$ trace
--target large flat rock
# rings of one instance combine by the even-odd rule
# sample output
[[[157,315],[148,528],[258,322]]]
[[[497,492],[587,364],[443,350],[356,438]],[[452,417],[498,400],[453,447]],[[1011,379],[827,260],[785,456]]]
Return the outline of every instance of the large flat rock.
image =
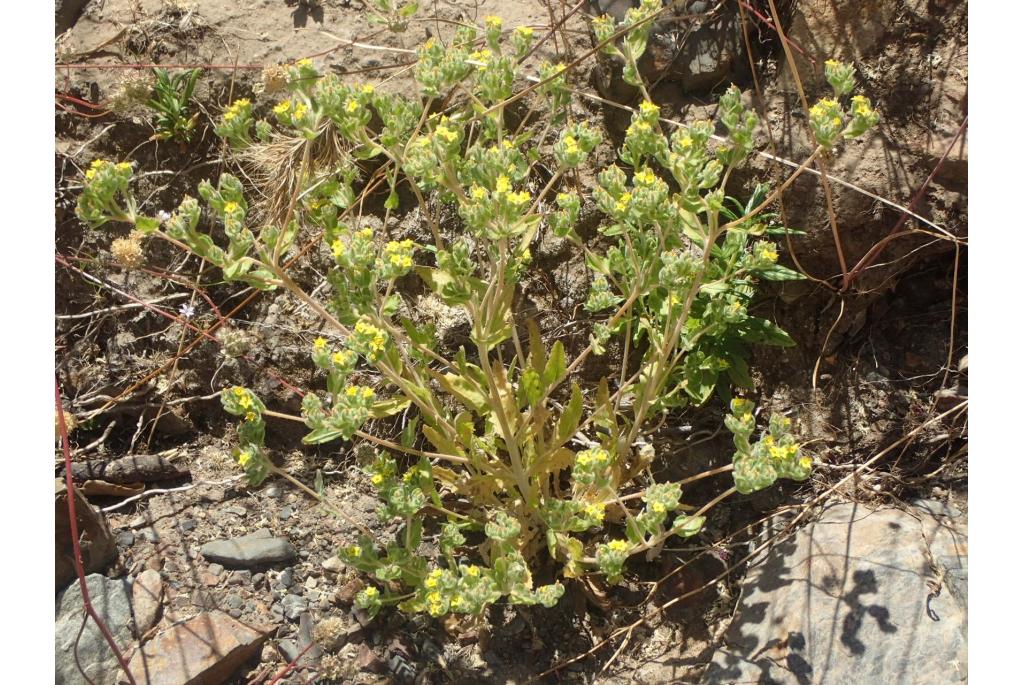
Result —
[[[285,538],[272,537],[268,530],[262,529],[252,534],[232,539],[212,541],[202,546],[201,553],[207,560],[231,567],[247,567],[291,560],[297,556],[296,548]]]
[[[95,622],[90,618],[78,637],[86,613],[80,585],[76,582],[57,598],[55,628],[55,682],[59,685],[85,685],[91,681],[97,685],[115,685],[123,675],[115,656]],[[131,645],[133,640],[132,608],[131,603],[132,590],[128,580],[111,580],[100,574],[86,576],[86,584],[92,606],[109,629],[123,655]],[[77,664],[76,659],[76,637],[77,641]]]
[[[702,682],[706,685],[749,683],[784,685],[833,684],[938,685],[967,682],[967,636],[966,590],[967,556],[966,517],[956,510],[934,502],[921,502],[905,511],[890,509],[873,510],[857,504],[839,504],[827,509],[821,519],[774,548],[761,564],[751,567],[744,582],[740,606],[722,647],[715,654]]]
[[[241,666],[258,652],[270,629],[264,626],[246,625],[217,610],[200,614],[186,622],[159,633],[134,655],[128,665],[138,685],[221,685],[229,680]]]

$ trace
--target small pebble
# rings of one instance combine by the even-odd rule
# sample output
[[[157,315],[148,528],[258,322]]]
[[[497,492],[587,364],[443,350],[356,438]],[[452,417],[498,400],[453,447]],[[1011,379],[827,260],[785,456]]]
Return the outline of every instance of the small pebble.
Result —
[[[234,571],[229,577],[228,582],[229,585],[247,585],[251,583],[253,576],[251,571],[245,570]]]
[[[257,587],[261,585],[264,581],[266,577],[265,573],[259,572],[261,573],[256,573],[252,575],[252,582],[253,586]]]
[[[282,487],[277,483],[272,483],[264,490],[265,496],[276,499],[280,498],[283,494]]]
[[[292,569],[288,568],[281,572],[278,577],[278,581],[283,587],[287,588],[291,587],[294,583],[294,577]]]
[[[223,509],[222,512],[227,514],[231,514],[239,516],[244,516],[248,513],[246,509],[240,506],[230,506]]]
[[[293,515],[294,511],[291,505],[287,505],[278,514],[278,518],[282,521],[287,521]]]
[[[215,576],[219,576],[224,572],[224,568],[221,564],[215,563],[210,563],[208,567],[209,573]]]
[[[289,594],[282,601],[283,608],[285,617],[293,621],[297,620],[302,613],[307,610],[308,605],[305,599],[297,595]]]
[[[311,576],[306,579],[304,586],[305,588],[311,590],[317,587],[317,578],[312,576]]]
[[[135,541],[135,535],[130,531],[122,531],[117,534],[116,540],[118,547],[129,547],[133,545]]]
[[[179,527],[182,532],[188,532],[193,530],[197,527],[197,522],[193,519],[189,518],[184,520],[179,523]]]
[[[148,521],[147,517],[143,516],[138,516],[129,521],[129,527],[134,528],[140,528],[146,525]]]
[[[327,571],[333,573],[339,573],[346,567],[342,561],[338,556],[334,555],[334,556],[329,557],[322,562],[322,567]]]
[[[159,539],[157,532],[152,528],[145,528],[140,531],[141,536],[146,540],[152,543],[156,543]]]
[[[244,604],[243,600],[236,594],[231,594],[226,597],[224,601],[224,605],[230,609],[241,609]]]

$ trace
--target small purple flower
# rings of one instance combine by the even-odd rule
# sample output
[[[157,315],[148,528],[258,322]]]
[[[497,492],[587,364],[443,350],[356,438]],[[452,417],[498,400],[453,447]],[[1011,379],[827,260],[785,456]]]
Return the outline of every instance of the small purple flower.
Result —
[[[187,303],[183,304],[179,307],[179,313],[187,320],[191,319],[195,314],[195,307]]]

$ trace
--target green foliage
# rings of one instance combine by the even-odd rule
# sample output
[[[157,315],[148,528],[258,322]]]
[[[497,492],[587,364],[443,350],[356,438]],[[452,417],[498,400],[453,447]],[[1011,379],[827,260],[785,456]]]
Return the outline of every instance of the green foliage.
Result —
[[[175,139],[185,143],[190,142],[199,114],[188,115],[195,86],[202,70],[197,68],[171,76],[166,69],[155,68],[154,73],[155,79],[153,95],[145,104],[156,112],[155,130],[155,138],[162,140]]]
[[[511,132],[503,111],[533,37],[529,30],[503,31],[500,20],[488,18],[483,29],[461,26],[452,46],[430,40],[420,48],[415,73],[422,99],[379,93],[371,85],[346,85],[304,60],[289,67],[289,96],[274,107],[278,132],[301,149],[342,140],[345,150],[334,168],[303,170],[287,228],[267,224],[255,232],[241,181],[227,173],[198,191],[227,240],[218,244],[200,227],[200,203],[186,196],[175,214],[148,230],[184,245],[220,268],[226,278],[263,288],[285,288],[324,317],[338,341],[316,338],[309,352],[325,389],[305,393],[301,412],[309,444],[370,438],[381,448],[363,462],[363,474],[380,499],[379,518],[399,531],[387,542],[362,535],[339,552],[343,561],[376,579],[355,601],[372,615],[387,605],[438,616],[450,613],[477,615],[502,597],[515,604],[553,606],[565,591],[559,580],[539,584],[533,576],[543,555],[555,561],[564,579],[596,572],[618,583],[631,555],[657,553],[669,538],[697,536],[706,520],[681,482],[655,482],[648,469],[657,456],[650,426],[669,411],[752,386],[746,357],[749,344],[792,345],[784,330],[750,312],[758,282],[799,278],[782,265],[772,237],[786,231],[760,211],[768,190],[760,186],[745,205],[725,195],[724,182],[753,149],[757,118],[743,107],[735,86],[723,94],[719,117],[727,137],[714,143],[712,122],[694,122],[665,135],[654,103],[642,102],[618,151],[621,162],[596,171],[594,188],[555,185],[589,162],[602,136],[572,116],[563,66],[542,65],[539,95],[550,107],[550,122],[564,122],[551,144]],[[546,342],[536,325],[516,311],[516,290],[532,259],[530,247],[544,226],[582,252],[593,279],[585,308],[590,314],[591,344],[571,357],[561,341]],[[784,478],[803,480],[810,474],[810,458],[802,454],[786,419],[775,416],[756,443],[752,402],[736,400],[726,421],[736,443],[733,471],[737,492],[753,492]],[[364,171],[357,161],[378,158],[390,187],[386,207],[398,207],[397,185],[411,188],[434,244],[392,239],[347,218]],[[417,279],[448,306],[462,310],[470,322],[469,343],[450,356],[439,353],[432,335],[403,318],[404,279]],[[79,216],[94,226],[112,220],[151,225],[137,213],[130,189],[131,167],[101,163],[91,170],[79,204]],[[221,393],[225,410],[240,417],[236,458],[254,484],[272,471],[263,443],[265,406],[249,389],[234,387]],[[280,261],[302,227],[318,228],[331,259],[326,306],[291,281]],[[217,131],[235,147],[255,146],[250,103],[239,100],[225,114]],[[647,20],[661,5],[647,1],[628,15],[622,53],[633,63],[645,50]],[[615,338],[630,357],[610,360],[609,376],[581,389],[574,372],[588,356],[603,354]],[[366,433],[369,421],[403,412],[409,419],[396,443]],[[585,202],[600,212],[598,249],[583,242],[574,230]],[[422,548],[426,517],[437,517],[436,555],[426,558]],[[433,115],[431,105],[457,87],[472,96]],[[541,158],[554,175],[539,195],[531,172]],[[856,97],[846,135],[871,121]],[[435,206],[445,208],[461,230],[440,232]],[[373,369],[375,386],[352,383],[355,373]],[[617,29],[600,21],[594,29],[610,37]]]

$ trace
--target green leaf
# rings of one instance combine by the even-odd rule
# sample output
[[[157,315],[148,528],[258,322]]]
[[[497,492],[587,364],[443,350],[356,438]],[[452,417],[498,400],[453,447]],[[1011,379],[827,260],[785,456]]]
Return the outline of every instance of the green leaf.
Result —
[[[556,341],[553,345],[542,375],[542,382],[547,387],[562,379],[566,371],[566,357],[564,347],[560,341]]]
[[[559,418],[556,435],[552,447],[560,446],[569,440],[576,432],[582,415],[583,407],[583,401],[582,394],[577,384],[573,381],[570,401]]]
[[[486,395],[475,382],[460,375],[448,372],[440,382],[449,393],[453,395],[465,406],[481,416],[488,414],[490,410]]]
[[[144,235],[147,235],[158,229],[160,225],[159,219],[145,216],[137,216],[135,219],[135,228]]]
[[[393,399],[375,402],[370,409],[370,418],[377,419],[383,418],[397,414],[405,410],[411,404],[409,399],[402,400],[397,398],[391,398]]]
[[[781,328],[769,321],[753,317],[749,317],[737,327],[739,336],[744,342],[771,345],[783,347],[792,347],[796,344],[790,336]]]
[[[673,525],[673,533],[681,537],[690,537],[700,532],[704,525],[706,518],[702,516],[684,516],[678,516]]]
[[[754,271],[760,278],[770,281],[778,281],[801,280],[806,278],[803,274],[783,266],[776,264],[769,267],[761,269],[757,269]]]
[[[333,428],[323,428],[313,431],[303,437],[302,442],[307,445],[316,444],[321,444],[333,441],[341,437],[343,431]]]

